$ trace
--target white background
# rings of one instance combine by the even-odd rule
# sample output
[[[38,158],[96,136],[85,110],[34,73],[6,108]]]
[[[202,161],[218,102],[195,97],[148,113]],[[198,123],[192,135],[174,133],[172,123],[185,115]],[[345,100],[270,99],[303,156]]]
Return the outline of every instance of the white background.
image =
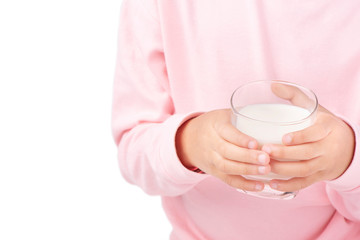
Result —
[[[107,240],[116,239],[132,240],[149,239],[168,239],[171,229],[161,208],[159,197],[149,197],[138,188],[125,182],[120,174],[116,158],[116,148],[111,136],[110,118],[112,87],[115,65],[117,31],[121,0],[64,0],[60,1],[40,0],[0,0],[0,240],[25,239],[50,240],[63,239],[103,239]]]

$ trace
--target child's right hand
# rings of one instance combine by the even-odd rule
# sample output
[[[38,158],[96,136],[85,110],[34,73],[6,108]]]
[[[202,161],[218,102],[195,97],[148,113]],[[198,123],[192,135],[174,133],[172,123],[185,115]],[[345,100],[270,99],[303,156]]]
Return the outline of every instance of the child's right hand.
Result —
[[[229,185],[236,188],[248,191],[260,191],[264,188],[264,184],[260,181],[252,181],[246,179],[240,175],[263,175],[269,173],[271,169],[269,163],[270,159],[267,153],[257,150],[257,142],[252,138],[242,133],[231,124],[231,111],[228,109],[210,111],[187,121],[179,128],[176,137],[176,143],[177,153],[183,165],[190,169],[195,167],[200,169],[205,172],[218,178]]]

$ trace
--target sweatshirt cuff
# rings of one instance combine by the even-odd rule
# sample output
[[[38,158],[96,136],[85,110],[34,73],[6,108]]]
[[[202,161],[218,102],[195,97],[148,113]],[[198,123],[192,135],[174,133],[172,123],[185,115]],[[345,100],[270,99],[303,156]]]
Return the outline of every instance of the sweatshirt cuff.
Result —
[[[360,146],[359,147],[360,141],[360,134],[359,127],[355,124],[354,124],[347,119],[343,117],[341,117],[352,129],[354,133],[355,137],[355,146],[353,159],[348,168],[341,176],[336,179],[331,181],[327,181],[328,186],[334,189],[335,190],[345,192],[350,191],[360,186]]]
[[[164,144],[161,149],[161,154],[160,158],[163,162],[162,161],[162,166],[164,166],[164,172],[170,180],[177,184],[186,184],[184,185],[192,184],[190,185],[196,184],[208,177],[210,175],[197,173],[188,169],[183,165],[178,157],[175,144],[175,139],[178,128],[185,122],[190,119],[198,116],[202,113],[196,112],[185,115],[176,114],[172,116],[167,123],[168,125],[167,129],[171,131],[164,134],[164,141],[162,141]]]

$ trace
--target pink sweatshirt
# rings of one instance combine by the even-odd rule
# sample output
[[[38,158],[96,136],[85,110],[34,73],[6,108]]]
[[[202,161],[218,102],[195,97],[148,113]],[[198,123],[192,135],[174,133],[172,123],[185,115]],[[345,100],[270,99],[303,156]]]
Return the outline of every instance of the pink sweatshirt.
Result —
[[[114,89],[112,126],[114,138],[118,147],[118,156],[121,172],[126,180],[141,187],[148,195],[161,195],[164,209],[174,229],[170,238],[174,240],[211,239],[220,240],[243,239],[289,239],[293,240],[314,239],[334,240],[341,239],[360,239],[360,115],[360,0],[307,0],[299,1],[271,0],[124,0],[121,15],[118,56]],[[177,156],[174,141],[176,131],[183,122],[198,113],[221,108],[230,108],[230,95],[236,87],[246,82],[261,79],[279,79],[294,82],[310,88],[317,94],[320,104],[347,121],[356,133],[356,146],[354,158],[349,168],[340,178],[327,182],[320,182],[300,191],[294,200],[266,200],[243,194],[214,177],[195,173],[184,168]]]

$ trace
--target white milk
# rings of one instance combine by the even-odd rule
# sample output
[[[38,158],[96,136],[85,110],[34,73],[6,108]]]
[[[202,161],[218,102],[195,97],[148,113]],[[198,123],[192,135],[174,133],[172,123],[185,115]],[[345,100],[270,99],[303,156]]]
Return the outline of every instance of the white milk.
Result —
[[[236,127],[242,132],[256,139],[261,146],[267,143],[282,144],[282,138],[285,134],[303,129],[310,126],[312,123],[312,118],[308,118],[311,113],[306,109],[292,105],[280,104],[252,104],[237,110],[240,115],[236,113]],[[267,181],[274,178],[281,179],[290,179],[272,173],[262,176],[247,176],[247,178],[252,178]]]

